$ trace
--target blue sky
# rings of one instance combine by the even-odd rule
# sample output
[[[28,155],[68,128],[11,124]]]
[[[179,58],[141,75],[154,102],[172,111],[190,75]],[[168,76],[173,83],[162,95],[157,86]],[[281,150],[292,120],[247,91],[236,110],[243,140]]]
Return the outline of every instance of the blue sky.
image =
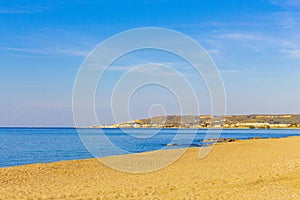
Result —
[[[73,126],[72,109],[72,92],[76,74],[86,55],[98,44],[112,35],[129,29],[141,27],[164,27],[179,31],[198,41],[210,54],[222,74],[227,94],[227,114],[272,113],[300,113],[300,94],[299,90],[300,80],[300,0],[251,0],[247,1],[233,0],[171,1],[166,0],[144,1],[84,1],[77,0],[64,2],[58,1],[35,1],[31,0],[15,1],[6,0],[0,2],[0,88],[1,92],[0,105],[0,126]],[[165,63],[176,62],[181,73],[190,73],[184,67],[180,68],[180,62],[170,56],[155,52],[144,52],[121,59],[115,64],[124,67],[153,61],[159,61]],[[158,101],[168,102],[168,96],[164,97],[158,88],[157,92],[162,98],[156,96],[153,88],[150,93],[146,88],[144,93],[136,97],[136,101],[132,107],[132,117],[148,117],[146,111],[150,104]],[[101,99],[106,91],[98,91],[97,100],[102,123],[113,123],[112,116],[103,114],[109,111],[109,105],[101,104]],[[110,85],[109,80],[118,75],[112,71],[104,84]],[[207,100],[202,100],[203,114],[210,112],[205,107]],[[176,114],[176,107],[170,102],[170,113]],[[207,94],[199,85],[199,93],[204,92],[201,98],[206,99]],[[191,77],[189,81],[197,86],[198,80]],[[143,99],[149,100],[146,104]]]

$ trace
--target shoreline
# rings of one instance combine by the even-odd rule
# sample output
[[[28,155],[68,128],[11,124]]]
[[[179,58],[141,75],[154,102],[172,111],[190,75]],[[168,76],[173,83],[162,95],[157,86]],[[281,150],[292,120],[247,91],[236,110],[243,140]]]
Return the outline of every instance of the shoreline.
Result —
[[[156,127],[134,127],[118,128],[114,128],[110,127],[100,128],[86,127],[81,129],[182,129],[199,130],[295,130],[300,130],[300,128],[266,128],[245,128],[241,127],[237,128],[189,128],[171,127],[160,127],[162,128]],[[80,127],[76,127],[78,128],[73,128],[76,129],[80,129]]]
[[[244,127],[246,128],[241,127],[233,128],[187,128],[181,127],[183,128],[177,127],[132,127],[120,128],[114,127],[116,128],[110,127],[101,128],[89,127],[0,127],[0,129],[179,129],[202,130],[300,130],[300,128],[293,127],[287,128],[250,128]]]
[[[149,153],[157,151],[166,151],[180,149],[199,148],[204,148],[210,146],[223,144],[230,143],[242,142],[252,140],[269,140],[276,139],[295,138],[299,137],[300,139],[300,134],[299,136],[295,136],[279,137],[278,138],[274,137],[267,138],[259,137],[255,137],[243,139],[233,138],[222,138],[214,139],[200,140],[201,143],[213,143],[212,145],[208,144],[191,145],[190,147],[182,147],[185,145],[169,143],[164,146],[169,146],[178,147],[176,148],[169,149],[165,149],[150,151],[146,151],[138,153],[132,153],[128,154],[116,155],[107,156],[96,158],[95,157],[82,159],[77,159],[63,160],[52,162],[43,162],[31,163],[27,164],[10,166],[4,167],[0,167],[0,169],[4,169],[16,167],[20,167],[29,165],[42,164],[40,165],[47,164],[56,163],[72,161],[77,161],[95,159],[104,159],[112,157],[121,156],[132,155],[145,153]]]
[[[210,146],[219,145],[223,144],[230,143],[242,142],[252,140],[270,140],[275,139],[296,138],[300,137],[300,136],[288,136],[286,137],[278,137],[280,138],[273,137],[267,138],[259,137],[255,137],[243,139],[231,138],[220,138],[214,139],[200,140],[200,142],[205,143],[214,143],[212,144],[206,144],[204,145],[202,144],[198,146],[196,145],[192,145],[189,147],[181,147],[185,145],[183,144],[184,145],[179,144],[171,143],[166,144],[165,146],[172,146],[177,147],[178,145],[178,148],[168,149],[163,149],[151,151],[147,151],[138,153],[132,153],[128,154],[116,155],[107,156],[96,158],[95,157],[82,159],[77,159],[63,160],[52,162],[41,162],[25,164],[12,166],[2,167],[0,167],[0,170],[3,169],[18,167],[28,166],[32,165],[41,164],[41,165],[46,164],[56,163],[72,161],[81,161],[93,159],[106,159],[111,157],[115,157],[133,155],[139,154],[148,153],[159,151],[170,151],[178,149],[203,148]]]
[[[286,138],[270,139],[245,140],[235,142],[221,143],[215,146],[210,154],[203,159],[199,159],[199,148],[188,148],[184,155],[170,165],[157,171],[139,174],[132,174],[111,169],[95,159],[87,159],[38,164],[33,164],[4,168],[0,168],[0,198],[7,199],[19,199],[23,198],[76,199],[102,198],[113,199],[147,199],[151,198],[164,199],[182,199],[186,198],[219,199],[299,199],[300,195],[300,137],[291,136]],[[133,154],[114,156],[104,158],[115,163],[130,164]],[[171,154],[176,150],[164,150],[164,156]]]

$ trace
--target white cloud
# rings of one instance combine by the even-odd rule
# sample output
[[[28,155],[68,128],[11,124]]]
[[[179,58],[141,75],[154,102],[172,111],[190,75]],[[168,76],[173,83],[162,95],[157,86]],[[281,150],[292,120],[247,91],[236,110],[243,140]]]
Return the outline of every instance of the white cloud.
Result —
[[[56,52],[60,54],[64,54],[74,56],[78,56],[83,57],[87,56],[89,52],[88,50],[72,49],[59,49],[54,52]]]
[[[8,47],[0,47],[0,50],[12,51],[21,52],[28,53],[41,54],[45,54],[45,52],[41,50],[32,49],[24,48]]]
[[[230,69],[226,70],[221,70],[220,73],[223,74],[235,74],[241,72],[239,70],[235,69]]]
[[[219,55],[220,54],[220,50],[218,49],[209,49],[207,50],[209,54]]]
[[[288,57],[293,58],[300,59],[300,48],[296,49],[282,49],[282,52],[286,54]]]
[[[30,106],[38,108],[51,108],[56,109],[69,108],[73,107],[71,105],[59,103],[53,102],[34,102],[30,104]]]
[[[270,2],[273,4],[283,7],[300,7],[300,1],[298,0],[271,0]]]
[[[219,44],[223,44],[223,49],[224,47],[223,40],[242,42],[244,43],[240,43],[240,44],[244,45],[252,51],[259,52],[269,51],[270,48],[275,49],[273,50],[278,49],[282,56],[286,56],[290,58],[300,58],[300,39],[299,35],[293,32],[287,32],[286,34],[290,33],[288,36],[279,34],[280,35],[270,35],[266,33],[259,33],[261,34],[253,33],[240,33],[236,32],[216,35],[212,37],[215,37],[215,42],[219,42]],[[221,46],[218,51],[223,52],[220,50]]]
[[[15,4],[4,7],[0,7],[0,14],[29,14],[42,12],[48,9],[48,7],[44,5],[32,5],[34,4],[28,5],[13,5]]]
[[[0,47],[0,50],[10,51],[22,53],[29,54],[49,55],[62,55],[79,56],[85,56],[87,55],[89,51],[74,49],[68,48],[70,49],[35,49],[27,48],[9,47]]]
[[[240,33],[234,32],[236,33],[232,33],[222,34],[216,35],[217,38],[224,39],[242,40],[260,40],[264,38],[263,36],[257,34],[251,33],[253,34],[249,33]]]
[[[299,40],[298,40],[294,38],[292,41],[292,39],[288,40],[282,40],[281,45],[281,49],[280,51],[286,56],[290,58],[297,59],[299,59],[300,57],[300,44]]]
[[[286,29],[293,29],[297,31],[298,32],[300,24],[300,1],[298,0],[271,0],[271,4],[272,3],[277,6],[282,8],[283,10],[279,12],[274,12],[272,16],[280,26]]]
[[[134,66],[121,66],[111,65],[107,70],[109,71],[122,72],[131,70],[133,67]]]
[[[145,75],[149,76],[164,77],[172,77],[180,75],[186,76],[187,78],[188,74],[182,72],[182,70],[177,70],[169,63],[152,63],[148,62],[150,63],[138,65],[118,66],[113,65],[108,68],[107,71],[119,72],[132,73],[140,74],[141,76],[145,76]],[[180,69],[184,69],[191,68],[192,67],[188,67],[184,66]]]

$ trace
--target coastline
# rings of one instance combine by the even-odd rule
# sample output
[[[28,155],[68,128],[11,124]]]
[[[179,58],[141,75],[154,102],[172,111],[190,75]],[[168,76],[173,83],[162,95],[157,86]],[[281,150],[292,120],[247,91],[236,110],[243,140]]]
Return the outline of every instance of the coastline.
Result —
[[[249,199],[296,199],[300,198],[300,137],[293,137],[270,139],[240,140],[216,145],[208,156],[200,160],[198,156],[200,148],[189,148],[182,157],[169,166],[158,171],[142,174],[132,174],[118,171],[109,168],[101,163],[96,159],[89,159],[57,162],[53,163],[34,164],[4,168],[0,168],[0,198],[7,199],[36,198],[67,199],[82,198],[82,199],[95,198],[122,199],[126,198],[133,199],[147,199],[151,198],[174,199],[192,198],[211,199],[221,198],[234,199],[238,198]],[[133,155],[114,156],[104,158],[116,162],[123,161],[130,162]],[[177,149],[173,150],[163,150],[166,156]]]
[[[44,126],[38,127],[13,127],[8,126],[10,127],[0,127],[0,129],[186,129],[197,130],[195,129],[202,130],[220,130],[218,129],[225,130],[268,130],[300,130],[300,128],[295,127],[279,128],[254,128],[240,127],[236,127],[226,128],[228,127],[220,128],[196,128],[176,127],[125,127],[127,128],[119,127],[120,128],[114,127],[89,127],[91,126],[83,127],[67,127],[69,126],[63,127],[65,126],[59,127],[42,127]]]
[[[238,129],[243,130],[282,130],[300,130],[300,128],[288,127],[290,128],[248,128],[244,127],[228,128],[195,128],[177,127],[141,127],[128,127],[124,128],[120,127],[119,128],[107,127],[103,128],[89,127],[74,127],[74,129],[80,128],[87,129],[183,129],[200,130],[240,130]]]

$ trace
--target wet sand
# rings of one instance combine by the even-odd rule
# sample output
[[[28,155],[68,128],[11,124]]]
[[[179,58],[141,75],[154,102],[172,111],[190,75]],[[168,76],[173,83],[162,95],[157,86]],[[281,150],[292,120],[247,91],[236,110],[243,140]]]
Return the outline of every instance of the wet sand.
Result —
[[[199,160],[199,148],[191,148],[179,159],[167,167],[154,172],[135,174],[128,173],[109,168],[96,159],[79,160],[42,164],[27,165],[0,169],[0,199],[127,199],[300,199],[300,136],[280,139],[261,139],[217,144],[209,155]],[[105,161],[123,165],[131,162],[135,155],[123,155],[125,156],[107,157]],[[179,150],[167,150],[160,154],[153,154],[157,163],[162,162]]]

